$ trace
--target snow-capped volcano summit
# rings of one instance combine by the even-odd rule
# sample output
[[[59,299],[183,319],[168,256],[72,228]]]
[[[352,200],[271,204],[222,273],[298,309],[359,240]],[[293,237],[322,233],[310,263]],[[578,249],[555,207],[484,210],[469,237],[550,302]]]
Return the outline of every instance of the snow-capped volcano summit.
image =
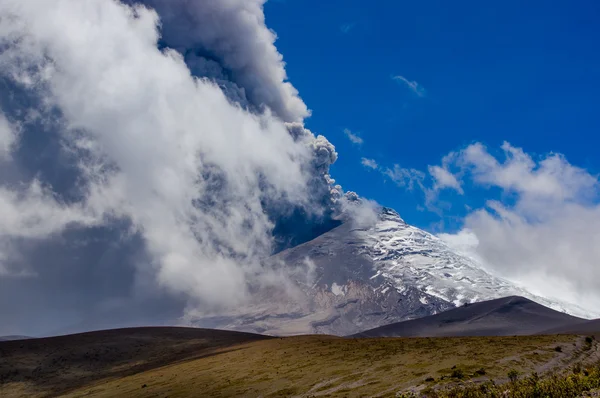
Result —
[[[456,305],[515,295],[527,297],[539,303],[560,311],[583,317],[590,316],[585,310],[574,305],[546,299],[535,295],[502,278],[494,276],[485,270],[482,265],[473,259],[456,252],[441,239],[429,233],[405,223],[396,211],[384,207],[380,214],[380,219],[374,227],[363,232],[365,241],[369,243],[367,251],[374,264],[377,273],[383,276],[397,289],[401,290],[406,286],[415,287],[426,293]]]
[[[376,221],[365,227],[348,221],[310,241],[274,255],[269,261],[284,265],[293,276],[297,295],[281,294],[273,290],[255,295],[253,302],[246,307],[219,317],[189,317],[187,321],[191,324],[273,334],[321,333],[347,335],[391,323],[435,314],[468,303],[510,296],[522,296],[554,309],[580,316],[590,316],[584,310],[575,306],[545,299],[534,295],[506,280],[492,275],[474,260],[456,252],[440,238],[408,224],[392,209],[382,208]]]

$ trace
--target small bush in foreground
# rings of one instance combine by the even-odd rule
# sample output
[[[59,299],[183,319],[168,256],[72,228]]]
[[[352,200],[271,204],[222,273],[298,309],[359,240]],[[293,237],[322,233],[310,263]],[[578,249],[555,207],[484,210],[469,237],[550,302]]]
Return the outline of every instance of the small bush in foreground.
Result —
[[[511,369],[508,373],[508,378],[510,381],[510,382],[514,383],[518,381],[519,373],[519,372],[513,369]]]
[[[593,340],[593,337],[589,336],[585,338],[586,343],[588,344],[592,344]]]
[[[484,368],[481,368],[479,369],[474,372],[476,376],[481,376],[486,375],[486,372]]]
[[[460,379],[464,378],[464,373],[462,369],[454,369],[451,374],[451,377],[454,378]]]

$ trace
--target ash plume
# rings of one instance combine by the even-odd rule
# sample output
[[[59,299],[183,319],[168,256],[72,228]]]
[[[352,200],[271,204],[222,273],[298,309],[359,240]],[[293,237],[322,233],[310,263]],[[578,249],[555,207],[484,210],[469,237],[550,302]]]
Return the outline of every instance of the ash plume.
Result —
[[[288,82],[282,55],[277,50],[274,44],[277,35],[265,25],[263,6],[266,0],[234,0],[212,1],[170,0],[143,0],[142,2],[157,11],[161,18],[162,43],[183,53],[187,64],[195,75],[212,77],[222,84],[233,99],[243,103],[245,98],[256,110],[267,107],[284,122],[300,122],[311,113],[298,95],[298,91]]]
[[[0,201],[0,311],[3,321],[0,334],[44,334],[146,323],[173,323],[186,307],[205,308],[215,311],[245,302],[251,286],[279,283],[282,274],[264,267],[261,260],[275,251],[335,225],[334,215],[341,207],[342,190],[329,175],[329,166],[338,158],[334,147],[325,137],[311,133],[302,123],[309,111],[287,79],[282,57],[274,46],[275,34],[265,26],[262,0],[120,2],[115,0],[63,0],[59,2],[7,0],[0,3]]]

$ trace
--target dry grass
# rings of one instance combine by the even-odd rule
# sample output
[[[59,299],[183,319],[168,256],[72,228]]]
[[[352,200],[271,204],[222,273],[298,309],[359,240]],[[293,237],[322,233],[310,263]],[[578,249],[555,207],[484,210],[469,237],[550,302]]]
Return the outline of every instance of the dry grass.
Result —
[[[25,397],[44,396],[56,396],[62,393],[93,384],[99,380],[120,378],[183,361],[200,358],[233,349],[239,344],[265,339],[265,336],[213,330],[169,327],[170,328],[138,328],[102,331],[66,336],[20,341],[0,342],[0,397],[11,396]]]
[[[463,373],[465,380],[503,379],[512,368],[525,375],[546,368],[548,363],[561,367],[582,353],[578,348],[583,338],[572,336],[545,336],[401,339],[393,338],[367,339],[347,339],[325,336],[301,336],[260,341],[240,345],[231,350],[206,357],[173,364],[123,377],[104,380],[93,385],[73,391],[68,396],[114,397],[118,396],[137,397],[190,397],[199,396],[222,397],[244,397],[333,396],[348,397],[371,396],[392,396],[411,387],[454,384],[458,382],[456,375]],[[560,353],[554,349],[558,344],[565,348]],[[475,372],[484,368],[485,376]]]

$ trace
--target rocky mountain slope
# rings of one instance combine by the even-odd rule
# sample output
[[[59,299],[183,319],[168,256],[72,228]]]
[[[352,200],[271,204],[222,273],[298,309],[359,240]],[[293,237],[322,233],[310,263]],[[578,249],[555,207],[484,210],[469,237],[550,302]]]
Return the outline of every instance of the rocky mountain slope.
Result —
[[[588,320],[582,323],[578,323],[573,325],[566,325],[549,329],[543,331],[544,334],[572,334],[585,335],[589,334],[596,335],[600,335],[600,319],[594,319],[592,320]]]
[[[513,296],[465,305],[445,312],[427,317],[386,325],[356,334],[351,337],[437,337],[460,336],[505,336],[528,335],[542,333],[550,329],[559,328],[576,329],[587,321],[579,318],[548,308],[522,297]]]
[[[254,302],[224,316],[214,317],[190,317],[186,320],[188,324],[280,335],[307,333],[319,333],[349,335],[388,324],[432,315],[464,304],[510,296],[522,296],[559,311],[581,316],[587,315],[583,309],[536,296],[501,278],[496,277],[485,271],[479,263],[455,252],[440,239],[406,223],[394,210],[383,208],[376,223],[364,228],[352,222],[346,222],[312,240],[277,254],[268,260],[291,271],[294,286],[282,287],[281,291],[275,289],[254,295]]]

